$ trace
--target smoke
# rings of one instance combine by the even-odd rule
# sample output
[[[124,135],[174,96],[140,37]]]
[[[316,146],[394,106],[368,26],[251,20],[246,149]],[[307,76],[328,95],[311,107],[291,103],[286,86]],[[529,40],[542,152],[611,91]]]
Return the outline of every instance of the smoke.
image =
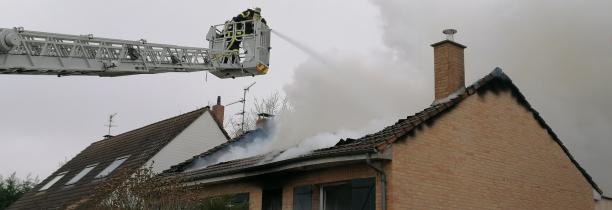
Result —
[[[419,74],[426,75],[433,67],[429,44],[441,39],[441,31],[446,28],[456,28],[460,32],[455,35],[455,40],[468,46],[466,50],[466,82],[474,81],[490,71],[495,66],[501,66],[560,137],[574,156],[609,196],[612,191],[612,155],[609,151],[612,147],[612,113],[608,110],[612,106],[611,87],[609,81],[612,77],[612,16],[609,10],[612,6],[612,1],[600,0],[578,1],[553,1],[549,0],[535,1],[524,0],[484,1],[471,0],[463,1],[442,1],[371,0],[379,9],[383,24],[383,37],[385,45],[400,56],[422,70]]]
[[[517,0],[495,1],[443,1],[371,0],[378,9],[382,24],[380,28],[385,46],[372,50],[367,54],[357,54],[342,52],[326,52],[323,57],[318,54],[296,68],[292,83],[285,86],[284,91],[294,110],[279,119],[276,132],[268,138],[255,144],[256,151],[235,151],[250,154],[264,154],[271,151],[287,150],[275,158],[282,159],[308,153],[313,150],[333,145],[341,138],[356,138],[375,131],[430,104],[433,98],[433,59],[430,44],[443,39],[441,31],[446,28],[456,28],[459,32],[455,37],[456,41],[466,45],[466,80],[468,84],[480,78],[497,66],[502,67],[556,132],[574,155],[606,192],[612,191],[612,168],[609,162],[612,158],[612,153],[608,152],[612,147],[612,113],[608,110],[612,105],[612,99],[609,94],[612,62],[612,16],[607,10],[612,7],[612,1],[597,0],[587,1],[566,1],[561,4],[557,1],[546,0],[540,1]]]
[[[192,168],[201,168],[221,162],[271,153],[275,155],[267,161],[276,161],[306,154],[314,150],[333,146],[342,138],[358,138],[367,134],[375,132],[429,105],[433,100],[431,89],[424,78],[418,76],[407,64],[395,59],[387,52],[380,52],[375,55],[352,55],[332,53],[324,53],[330,65],[311,58],[297,67],[293,78],[294,82],[284,87],[284,91],[292,108],[278,116],[272,121],[267,135],[248,135],[248,138],[213,155],[197,162]]]

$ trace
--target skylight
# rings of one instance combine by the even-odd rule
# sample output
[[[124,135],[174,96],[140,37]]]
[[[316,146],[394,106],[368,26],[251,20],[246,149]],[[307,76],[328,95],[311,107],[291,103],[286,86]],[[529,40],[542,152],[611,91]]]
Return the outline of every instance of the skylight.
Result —
[[[124,162],[128,159],[129,156],[126,156],[118,158],[102,171],[94,178],[102,178],[107,176],[117,168]]]
[[[48,189],[49,188],[62,178],[63,178],[64,174],[65,176],[67,172],[68,174],[68,171],[60,173],[57,175],[46,184],[38,190],[41,191],[43,191]]]
[[[74,184],[84,177],[86,175],[97,166],[97,162],[96,164],[89,165],[86,167],[65,184],[65,185],[69,185]]]

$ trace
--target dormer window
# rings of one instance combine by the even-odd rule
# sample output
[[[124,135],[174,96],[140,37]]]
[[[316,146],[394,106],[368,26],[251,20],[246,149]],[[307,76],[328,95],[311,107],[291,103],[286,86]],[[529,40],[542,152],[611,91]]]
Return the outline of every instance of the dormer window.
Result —
[[[111,173],[117,168],[130,157],[128,156],[124,156],[116,159],[111,164],[98,174],[95,178],[102,178],[107,176]]]
[[[97,162],[96,164],[92,164],[87,166],[80,172],[76,175],[70,180],[64,185],[70,185],[74,184],[84,177],[86,175],[98,165]]]
[[[69,172],[67,171],[63,172],[58,174],[52,179],[48,182],[42,187],[38,190],[40,191],[43,191],[48,189],[52,186],[62,178]]]

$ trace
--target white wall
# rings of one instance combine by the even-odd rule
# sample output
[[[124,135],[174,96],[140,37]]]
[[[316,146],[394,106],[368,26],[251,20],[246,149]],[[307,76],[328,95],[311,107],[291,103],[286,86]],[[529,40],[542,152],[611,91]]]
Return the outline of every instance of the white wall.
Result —
[[[208,111],[204,113],[190,125],[173,140],[148,161],[146,166],[150,165],[152,161],[154,162],[152,172],[159,173],[169,168],[194,156],[202,153],[226,141],[228,141]]]

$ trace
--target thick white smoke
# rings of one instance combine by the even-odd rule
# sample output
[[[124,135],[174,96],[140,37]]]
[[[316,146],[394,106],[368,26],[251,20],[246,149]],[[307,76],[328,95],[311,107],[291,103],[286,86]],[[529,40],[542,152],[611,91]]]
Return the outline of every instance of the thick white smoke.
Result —
[[[388,52],[379,52],[371,55],[323,54],[327,61],[323,63],[315,59],[310,59],[296,68],[293,82],[285,87],[284,91],[292,107],[291,111],[283,113],[274,120],[274,127],[269,135],[264,137],[259,137],[254,141],[248,143],[231,146],[220,155],[215,161],[196,164],[196,168],[230,160],[266,154],[272,152],[285,151],[273,160],[280,160],[306,154],[314,150],[333,146],[342,138],[357,138],[376,131],[429,105],[433,100],[431,85],[411,67],[402,61],[395,58]]]
[[[429,105],[433,97],[433,59],[430,44],[443,39],[441,31],[446,28],[455,28],[459,30],[455,40],[468,46],[466,50],[466,82],[476,81],[499,65],[504,69],[565,143],[577,159],[606,191],[612,191],[612,168],[609,163],[612,156],[608,151],[612,146],[612,113],[608,110],[612,105],[609,80],[612,76],[612,16],[608,11],[612,6],[612,1],[597,0],[585,1],[534,1],[522,0],[486,1],[472,0],[462,1],[440,0],[425,1],[403,0],[371,0],[379,10],[382,23],[381,31],[386,47],[365,55],[336,52],[327,52],[324,56],[330,65],[323,65],[313,58],[297,67],[292,83],[286,86],[284,90],[295,111],[280,118],[277,133],[257,147],[259,155],[271,151],[289,149],[280,158],[285,158],[306,153],[312,150],[333,145],[341,138],[351,137],[355,138],[376,130]]]
[[[460,32],[455,36],[455,40],[468,46],[466,50],[466,82],[474,81],[490,71],[494,66],[500,66],[516,83],[532,105],[537,109],[581,164],[594,177],[596,182],[609,194],[612,190],[612,155],[609,151],[612,147],[612,112],[608,110],[612,105],[611,87],[609,81],[612,77],[612,15],[609,11],[612,6],[612,0],[564,1],[541,0],[537,1],[523,0],[488,1],[472,0],[462,1],[440,0],[425,1],[403,0],[371,0],[379,8],[384,25],[384,43],[404,58],[409,60],[426,74],[433,68],[431,49],[427,44],[439,40],[443,28],[456,28]]]

